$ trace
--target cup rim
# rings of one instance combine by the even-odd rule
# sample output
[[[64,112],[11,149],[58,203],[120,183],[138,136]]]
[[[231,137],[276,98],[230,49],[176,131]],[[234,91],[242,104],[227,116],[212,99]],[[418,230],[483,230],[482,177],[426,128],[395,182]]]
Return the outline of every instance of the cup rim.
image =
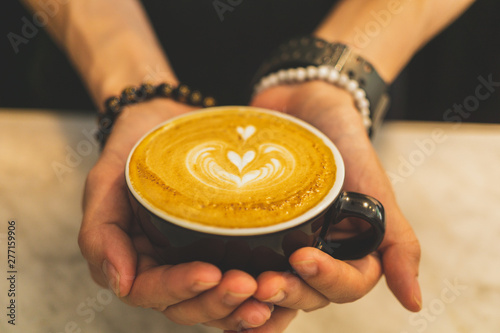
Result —
[[[125,170],[126,181],[128,189],[135,199],[149,212],[159,217],[166,222],[181,227],[198,232],[222,236],[251,236],[269,234],[279,232],[293,228],[313,219],[327,210],[339,195],[343,186],[345,175],[344,163],[341,155],[337,148],[329,138],[317,128],[298,118],[281,112],[262,108],[246,106],[217,106],[195,111],[197,115],[203,113],[207,113],[226,110],[243,111],[255,111],[273,115],[289,120],[310,131],[323,141],[330,149],[334,157],[336,168],[336,176],[335,181],[332,187],[322,200],[306,212],[292,219],[272,225],[248,228],[229,228],[214,226],[210,226],[171,215],[155,207],[136,192],[131,182],[129,174],[129,167],[132,156],[139,145],[148,135],[167,124],[181,118],[192,116],[194,113],[183,114],[172,118],[159,124],[142,136],[136,143],[130,152],[127,159]]]

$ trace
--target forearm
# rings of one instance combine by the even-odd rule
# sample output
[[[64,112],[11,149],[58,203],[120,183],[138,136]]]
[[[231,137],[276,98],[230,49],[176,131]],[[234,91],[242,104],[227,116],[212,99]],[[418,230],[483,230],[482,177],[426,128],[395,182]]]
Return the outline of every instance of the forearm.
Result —
[[[394,79],[416,52],[430,39],[449,24],[472,4],[474,0],[368,0],[342,0],[330,13],[315,31],[315,35],[326,40],[340,42],[347,44],[354,50],[372,63],[385,81],[390,83]]]
[[[54,38],[66,52],[85,83],[96,105],[102,106],[104,100],[109,96],[118,94],[123,88],[129,85],[137,85],[146,79],[155,82],[165,81],[175,84],[177,80],[159,44],[143,9],[138,0],[71,0],[65,4],[61,4],[55,15],[51,18],[47,27],[49,31]],[[42,10],[39,0],[23,0],[24,3],[34,11]]]

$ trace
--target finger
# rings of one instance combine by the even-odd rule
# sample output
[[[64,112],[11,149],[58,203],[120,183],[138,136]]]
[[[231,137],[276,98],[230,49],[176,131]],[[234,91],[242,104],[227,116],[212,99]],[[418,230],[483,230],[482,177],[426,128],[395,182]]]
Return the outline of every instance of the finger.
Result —
[[[272,314],[273,306],[256,300],[254,298],[250,298],[242,304],[227,317],[222,319],[217,320],[204,323],[205,325],[219,328],[225,330],[235,330],[240,332],[245,329],[255,328],[263,325],[268,321]]]
[[[241,271],[233,270],[225,273],[222,279],[218,285],[199,296],[168,307],[167,309],[163,311],[166,317],[179,324],[190,325],[212,321],[227,317],[242,303],[253,295],[257,288],[257,284],[254,278],[248,274]]]
[[[138,106],[132,106],[125,109],[117,119],[112,134],[106,144],[98,162],[88,175],[84,193],[83,208],[84,216],[78,239],[82,253],[88,262],[92,276],[96,282],[102,285],[108,285],[120,297],[128,294],[132,286],[136,272],[137,256],[136,251],[130,239],[132,233],[138,230],[138,224],[133,221],[133,214],[130,207],[124,175],[125,166],[128,154],[138,138],[150,128],[161,121],[177,114],[189,111],[192,107],[185,106],[181,103],[164,100],[153,100]]]
[[[409,223],[398,208],[388,177],[383,171],[377,174],[376,170],[382,171],[383,169],[379,161],[376,157],[374,151],[370,151],[372,156],[366,163],[368,165],[376,163],[377,168],[370,168],[376,171],[372,173],[364,173],[365,177],[357,177],[351,186],[352,190],[369,194],[380,200],[384,207],[386,215],[386,230],[384,238],[379,250],[382,256],[383,269],[389,287],[393,293],[403,306],[412,311],[417,311],[421,309],[421,294],[419,284],[417,279],[420,257],[420,247],[417,239]],[[350,160],[351,170],[355,175],[364,174],[359,170],[353,171],[354,168],[363,167],[362,163]],[[358,161],[363,158],[359,156]],[[367,192],[366,189],[373,189]],[[370,169],[364,166],[364,169]],[[364,154],[368,156],[371,154]]]
[[[421,251],[419,243],[408,222],[407,223],[402,215],[398,218],[406,223],[399,223],[401,230],[396,233],[389,232],[380,249],[382,256],[383,267],[387,283],[389,288],[404,307],[411,311],[419,311],[422,307],[422,296],[418,280],[420,256]],[[392,234],[398,234],[397,240],[391,237]],[[393,221],[389,220],[394,225]]]
[[[263,273],[257,278],[258,288],[254,296],[257,300],[270,303],[284,307],[294,309],[301,309],[305,311],[311,311],[328,305],[330,302],[326,297],[316,290],[311,287],[298,277],[290,272],[275,272],[269,271]]]
[[[373,288],[381,276],[382,272],[380,260],[374,256],[370,255],[358,260],[346,262],[335,259],[323,252],[317,249],[309,247],[305,247],[298,250],[291,255],[289,261],[292,266],[308,285],[315,289],[326,297],[332,302],[339,303],[351,302],[360,298]]]
[[[106,162],[108,166],[104,169],[100,163],[90,172],[86,182],[83,220],[79,234],[78,241],[82,253],[89,264],[93,278],[102,285],[108,285],[117,295],[122,296],[128,294],[134,279],[137,260],[137,255],[129,235],[132,213],[129,204],[122,170],[117,172],[112,171],[120,165]]]
[[[129,294],[122,300],[131,305],[155,309],[159,311],[164,311],[167,307],[192,298],[209,289],[214,287],[220,282],[222,275],[218,268],[210,264],[202,262],[193,262],[170,266],[166,265],[158,267],[156,262],[153,258],[143,255],[139,257],[138,274],[131,289]]]
[[[279,333],[284,332],[294,318],[297,314],[297,310],[279,307],[276,307],[272,314],[270,319],[263,325],[259,327],[248,330],[248,332],[255,333]],[[223,333],[239,333],[243,330],[235,331],[231,331],[227,330]]]

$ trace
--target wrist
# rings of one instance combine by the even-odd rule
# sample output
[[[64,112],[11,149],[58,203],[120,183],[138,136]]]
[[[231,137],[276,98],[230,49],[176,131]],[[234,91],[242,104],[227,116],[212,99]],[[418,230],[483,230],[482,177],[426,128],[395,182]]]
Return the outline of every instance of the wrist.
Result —
[[[163,99],[157,98],[138,104],[134,104],[124,107],[119,116],[117,117],[113,131],[131,127],[148,127],[153,126],[165,120],[195,109],[195,108],[171,99]]]
[[[131,70],[125,71],[115,71],[105,76],[100,75],[89,81],[95,82],[94,88],[90,87],[88,88],[93,92],[93,96],[96,104],[100,112],[104,112],[105,101],[110,97],[120,95],[124,88],[131,86],[137,86],[146,82],[155,85],[164,82],[176,87],[179,83],[177,79],[168,66],[164,66],[158,65],[154,66],[143,63],[142,65],[132,66]],[[130,68],[131,66],[127,66],[126,68]]]
[[[181,114],[196,110],[196,108],[170,99],[158,98],[141,103],[130,105],[124,108],[116,120],[112,130],[105,144],[101,143],[104,150],[109,149],[123,152],[122,156],[126,156],[137,140],[150,130],[162,122]]]
[[[346,136],[359,137],[365,137],[369,140],[362,116],[354,103],[352,95],[344,89],[322,81],[313,81],[304,85],[303,91],[305,99],[310,103],[306,104],[305,111],[309,114],[304,116],[308,121],[320,129],[335,142],[338,138]]]
[[[290,85],[281,85],[266,89],[255,95],[250,105],[281,111],[301,119],[320,129],[332,138],[338,135],[343,135],[348,132],[359,134],[365,136],[367,134],[360,114],[354,104],[352,96],[344,89],[320,80],[316,80]]]
[[[205,96],[197,90],[193,90],[186,85],[182,84],[175,86],[165,83],[154,85],[150,83],[144,83],[139,86],[130,86],[126,88],[118,95],[107,98],[104,104],[104,112],[101,112],[98,119],[98,128],[96,136],[102,147],[105,144],[114,126],[117,119],[122,115],[125,108],[139,104],[143,104],[154,99],[164,99],[173,100],[180,103],[194,107],[208,107],[213,106],[217,103],[214,98],[210,96]]]
[[[344,89],[350,93],[356,107],[361,114],[365,128],[371,136],[373,132],[378,127],[387,109],[388,103],[387,85],[378,74],[376,69],[370,63],[354,52],[347,45],[339,43],[330,43],[324,40],[309,36],[304,36],[291,39],[278,47],[260,67],[255,77],[254,93],[273,86],[283,84],[295,84],[315,80],[321,80]]]

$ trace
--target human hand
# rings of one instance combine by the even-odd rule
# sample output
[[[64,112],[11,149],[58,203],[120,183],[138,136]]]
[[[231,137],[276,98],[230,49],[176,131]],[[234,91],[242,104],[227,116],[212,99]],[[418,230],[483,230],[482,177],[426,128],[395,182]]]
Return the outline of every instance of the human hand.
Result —
[[[399,209],[389,181],[379,161],[367,135],[358,111],[354,107],[352,97],[342,89],[321,81],[312,81],[306,83],[270,88],[253,97],[251,105],[284,112],[302,119],[318,128],[332,140],[342,154],[346,167],[345,190],[359,192],[375,197],[384,205],[386,216],[386,233],[378,252],[358,260],[342,261],[334,259],[325,253],[314,248],[301,248],[291,255],[289,262],[297,274],[273,272],[262,273],[257,279],[258,287],[254,297],[259,300],[272,303],[281,307],[309,311],[325,306],[331,302],[339,303],[350,302],[362,297],[374,287],[384,272],[388,286],[403,306],[412,311],[418,311],[421,307],[421,294],[417,279],[420,256],[420,247],[412,228]],[[292,318],[275,311],[269,321],[278,322],[285,327]],[[268,332],[266,323],[254,332]]]
[[[152,245],[143,233],[135,218],[129,199],[124,173],[127,157],[133,146],[141,136],[158,124],[172,117],[195,110],[195,108],[167,99],[156,99],[125,108],[119,117],[98,161],[88,176],[85,189],[83,207],[83,219],[79,236],[79,244],[83,255],[88,262],[92,277],[101,286],[110,287],[121,300],[128,304],[157,310],[176,323],[189,325],[200,323],[225,329],[236,329],[258,326],[267,321],[271,314],[269,306],[252,298],[257,286],[255,279],[245,272],[233,270],[223,273],[216,267],[208,263],[194,262],[176,265],[162,265]]]

